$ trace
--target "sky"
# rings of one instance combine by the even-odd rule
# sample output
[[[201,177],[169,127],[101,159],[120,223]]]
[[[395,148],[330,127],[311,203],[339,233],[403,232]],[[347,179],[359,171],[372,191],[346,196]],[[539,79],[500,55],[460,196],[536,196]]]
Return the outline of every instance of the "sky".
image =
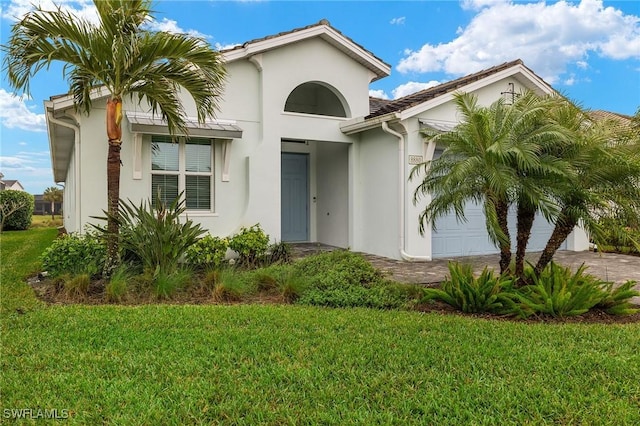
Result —
[[[532,70],[559,91],[584,107],[632,115],[640,108],[640,0],[608,1],[598,0],[566,1],[464,0],[458,1],[224,1],[202,0],[196,1],[163,0],[153,2],[154,20],[147,25],[150,30],[189,33],[203,38],[218,50],[251,40],[316,23],[322,19],[392,66],[391,75],[370,85],[370,95],[393,99],[496,65],[519,58]],[[29,193],[39,194],[53,184],[43,101],[54,95],[66,93],[69,89],[59,64],[33,76],[30,94],[14,93],[5,76],[4,70],[0,71],[0,170],[7,179],[18,179]],[[8,41],[12,25],[37,4],[48,10],[56,4],[73,11],[74,15],[95,22],[97,18],[91,0],[0,0],[0,44]]]

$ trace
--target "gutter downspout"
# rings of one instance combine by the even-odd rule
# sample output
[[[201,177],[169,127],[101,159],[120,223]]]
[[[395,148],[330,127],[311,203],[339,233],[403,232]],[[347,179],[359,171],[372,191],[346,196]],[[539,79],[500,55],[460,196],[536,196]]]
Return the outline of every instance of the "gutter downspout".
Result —
[[[406,240],[405,235],[405,205],[406,201],[405,196],[404,165],[405,139],[403,135],[391,129],[388,125],[388,121],[383,121],[380,126],[384,132],[389,134],[398,138],[398,153],[399,175],[399,205],[400,209],[399,240],[399,251],[402,259],[411,262],[423,262],[432,260],[431,256],[419,256],[408,254],[405,249],[405,244]]]
[[[74,133],[74,154],[75,158],[74,167],[75,207],[76,221],[76,232],[80,233],[82,228],[80,227],[81,219],[81,204],[80,200],[81,196],[80,187],[80,132],[79,126],[54,118],[51,111],[47,110],[47,116],[49,121],[57,125],[71,129]]]

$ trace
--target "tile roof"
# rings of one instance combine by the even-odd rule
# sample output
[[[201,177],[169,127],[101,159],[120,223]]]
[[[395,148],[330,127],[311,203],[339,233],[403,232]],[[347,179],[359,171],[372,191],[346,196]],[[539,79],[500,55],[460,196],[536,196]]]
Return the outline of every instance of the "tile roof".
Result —
[[[388,104],[391,100],[373,97],[371,95],[369,98],[369,104],[370,114],[374,113]]]
[[[619,122],[622,124],[629,124],[633,117],[626,115],[612,112],[603,110],[593,110],[589,111],[589,115],[596,121],[603,120],[614,120]]]
[[[469,84],[484,78],[517,65],[524,65],[523,60],[517,59],[517,60],[505,63],[447,82],[388,102],[382,106],[378,103],[374,105],[378,109],[372,109],[369,115],[364,118],[367,119],[387,114],[389,113],[402,111],[445,94],[455,91]]]

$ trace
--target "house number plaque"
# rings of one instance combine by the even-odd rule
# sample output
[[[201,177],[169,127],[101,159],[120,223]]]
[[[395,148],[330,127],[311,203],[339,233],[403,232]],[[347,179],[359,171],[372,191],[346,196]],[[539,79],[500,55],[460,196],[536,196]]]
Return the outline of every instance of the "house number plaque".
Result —
[[[408,163],[411,165],[417,165],[423,162],[423,156],[421,155],[409,155],[408,158]]]

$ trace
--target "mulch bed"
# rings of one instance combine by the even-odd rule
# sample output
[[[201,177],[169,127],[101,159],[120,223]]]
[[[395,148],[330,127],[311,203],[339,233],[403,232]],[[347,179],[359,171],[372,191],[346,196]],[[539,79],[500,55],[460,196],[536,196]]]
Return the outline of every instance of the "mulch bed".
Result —
[[[182,305],[274,304],[286,304],[282,297],[274,294],[264,293],[245,298],[241,301],[218,301],[213,298],[210,290],[194,287],[186,291],[179,291],[174,294],[171,299],[158,299],[150,295],[143,295],[135,297],[129,295],[126,300],[116,303],[108,302],[104,290],[104,281],[98,281],[92,282],[86,295],[71,297],[67,295],[56,281],[38,276],[29,278],[28,283],[33,289],[36,296],[47,304],[58,305],[83,304],[88,305],[120,305],[129,306],[153,304]],[[600,309],[593,309],[583,315],[559,318],[544,316],[532,316],[526,319],[515,318],[510,316],[503,316],[489,313],[473,314],[463,313],[440,301],[431,301],[417,306],[413,309],[420,312],[436,313],[446,315],[454,315],[488,320],[509,321],[527,323],[556,324],[571,323],[600,324],[623,324],[640,323],[640,312],[628,315],[611,315]],[[431,288],[438,284],[430,284]],[[634,306],[640,309],[640,304]]]

